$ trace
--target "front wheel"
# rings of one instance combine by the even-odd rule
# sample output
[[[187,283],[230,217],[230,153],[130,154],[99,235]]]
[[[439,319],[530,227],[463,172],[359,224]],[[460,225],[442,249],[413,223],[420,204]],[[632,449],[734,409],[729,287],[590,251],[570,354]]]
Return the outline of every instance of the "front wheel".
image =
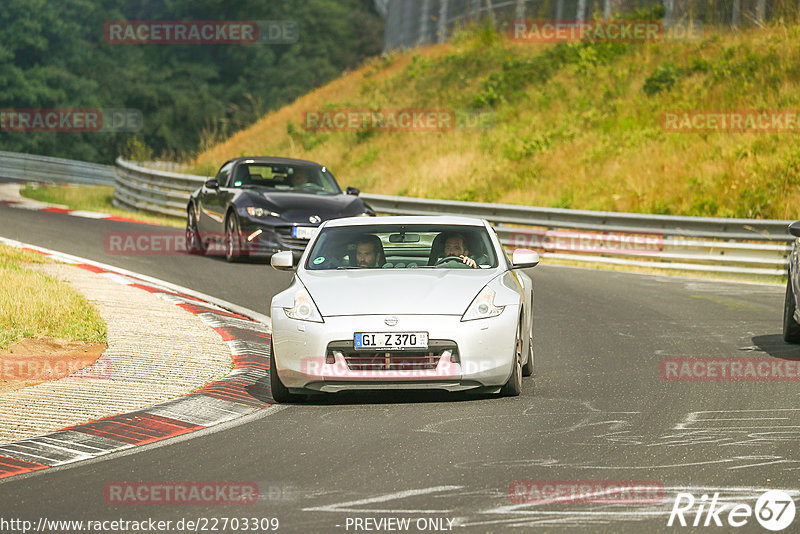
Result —
[[[271,339],[270,341],[270,382],[272,398],[278,403],[282,403],[295,402],[299,400],[300,396],[289,392],[288,388],[286,388],[280,380],[277,371],[274,354],[274,346]]]
[[[241,259],[242,249],[242,240],[238,222],[236,215],[234,213],[230,213],[226,219],[225,228],[225,254],[227,262],[236,262]]]
[[[201,238],[198,229],[196,216],[193,207],[190,207],[187,212],[186,235],[186,246],[188,254],[202,254],[205,252]]]
[[[795,309],[796,308],[792,289],[791,276],[790,272],[787,282],[787,287],[786,289],[783,322],[783,340],[789,343],[800,343],[800,324],[797,323],[794,317]]]
[[[518,329],[515,343],[514,358],[514,363],[511,375],[506,383],[501,389],[501,396],[519,396],[522,389],[522,376],[523,372],[522,367],[522,346],[521,321]]]

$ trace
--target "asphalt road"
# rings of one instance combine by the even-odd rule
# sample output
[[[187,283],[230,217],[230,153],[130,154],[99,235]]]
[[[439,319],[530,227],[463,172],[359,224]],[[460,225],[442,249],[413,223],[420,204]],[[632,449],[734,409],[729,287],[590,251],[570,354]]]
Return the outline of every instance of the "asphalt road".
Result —
[[[659,375],[662,358],[770,358],[775,362],[800,358],[800,348],[780,341],[783,287],[627,274],[542,265],[530,271],[535,287],[536,376],[525,380],[523,395],[517,398],[475,398],[434,393],[354,394],[265,412],[230,425],[95,460],[0,481],[2,518],[100,520],[171,520],[207,518],[279,518],[279,532],[342,532],[387,531],[398,524],[362,522],[390,518],[411,519],[408,532],[446,530],[450,519],[455,532],[634,532],[703,531],[703,527],[666,526],[678,492],[688,491],[698,498],[720,492],[720,501],[752,505],[765,489],[789,490],[800,508],[800,394],[797,381],[666,381]],[[151,227],[0,207],[0,235],[100,261],[183,285],[264,313],[272,295],[286,286],[291,276],[257,263],[229,265],[219,258],[178,255],[114,255],[104,250],[105,233],[155,230]],[[259,502],[246,506],[109,506],[104,499],[104,485],[118,481],[200,481],[254,481],[260,488]],[[599,486],[605,481],[651,481],[663,487],[663,497],[649,503],[511,502],[508,486],[515,481],[584,481]],[[764,531],[751,516],[741,532]],[[684,515],[691,525],[697,505]],[[243,531],[217,524],[219,532]]]

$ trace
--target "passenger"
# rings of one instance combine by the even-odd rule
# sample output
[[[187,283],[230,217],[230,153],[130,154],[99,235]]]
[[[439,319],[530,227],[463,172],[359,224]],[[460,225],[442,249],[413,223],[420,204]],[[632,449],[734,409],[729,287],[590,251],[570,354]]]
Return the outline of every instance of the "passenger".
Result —
[[[355,244],[355,249],[354,258],[351,259],[351,264],[363,268],[369,268],[382,267],[386,262],[383,247],[380,238],[374,235],[367,234],[359,237]]]

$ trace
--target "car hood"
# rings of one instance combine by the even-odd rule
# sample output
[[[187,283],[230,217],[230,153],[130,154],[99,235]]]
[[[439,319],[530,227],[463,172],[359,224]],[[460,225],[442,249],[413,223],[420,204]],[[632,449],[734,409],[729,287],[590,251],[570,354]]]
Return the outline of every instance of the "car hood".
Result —
[[[251,193],[256,199],[256,204],[281,214],[282,219],[293,222],[308,222],[308,216],[318,215],[322,221],[346,216],[358,215],[364,211],[364,205],[362,200],[356,196],[343,194],[331,195],[319,195],[304,193],[261,191],[256,194]]]
[[[322,315],[327,316],[380,314],[429,314],[462,315],[480,290],[498,274],[493,270],[451,269],[410,269],[396,270],[373,270],[305,271],[298,277],[308,290]]]

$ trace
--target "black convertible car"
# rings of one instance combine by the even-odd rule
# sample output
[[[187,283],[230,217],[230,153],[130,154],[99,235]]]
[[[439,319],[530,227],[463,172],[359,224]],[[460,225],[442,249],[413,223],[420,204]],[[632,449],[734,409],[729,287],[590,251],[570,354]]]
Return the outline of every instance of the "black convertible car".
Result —
[[[375,216],[374,211],[358,197],[359,189],[349,187],[343,193],[334,177],[326,167],[309,161],[272,157],[240,157],[228,161],[222,165],[215,177],[208,180],[191,195],[187,207],[186,239],[188,252],[201,254],[210,251],[223,251],[228,261],[234,261],[244,256],[270,256],[277,251],[291,250],[299,257],[320,222],[330,219],[353,216]]]

